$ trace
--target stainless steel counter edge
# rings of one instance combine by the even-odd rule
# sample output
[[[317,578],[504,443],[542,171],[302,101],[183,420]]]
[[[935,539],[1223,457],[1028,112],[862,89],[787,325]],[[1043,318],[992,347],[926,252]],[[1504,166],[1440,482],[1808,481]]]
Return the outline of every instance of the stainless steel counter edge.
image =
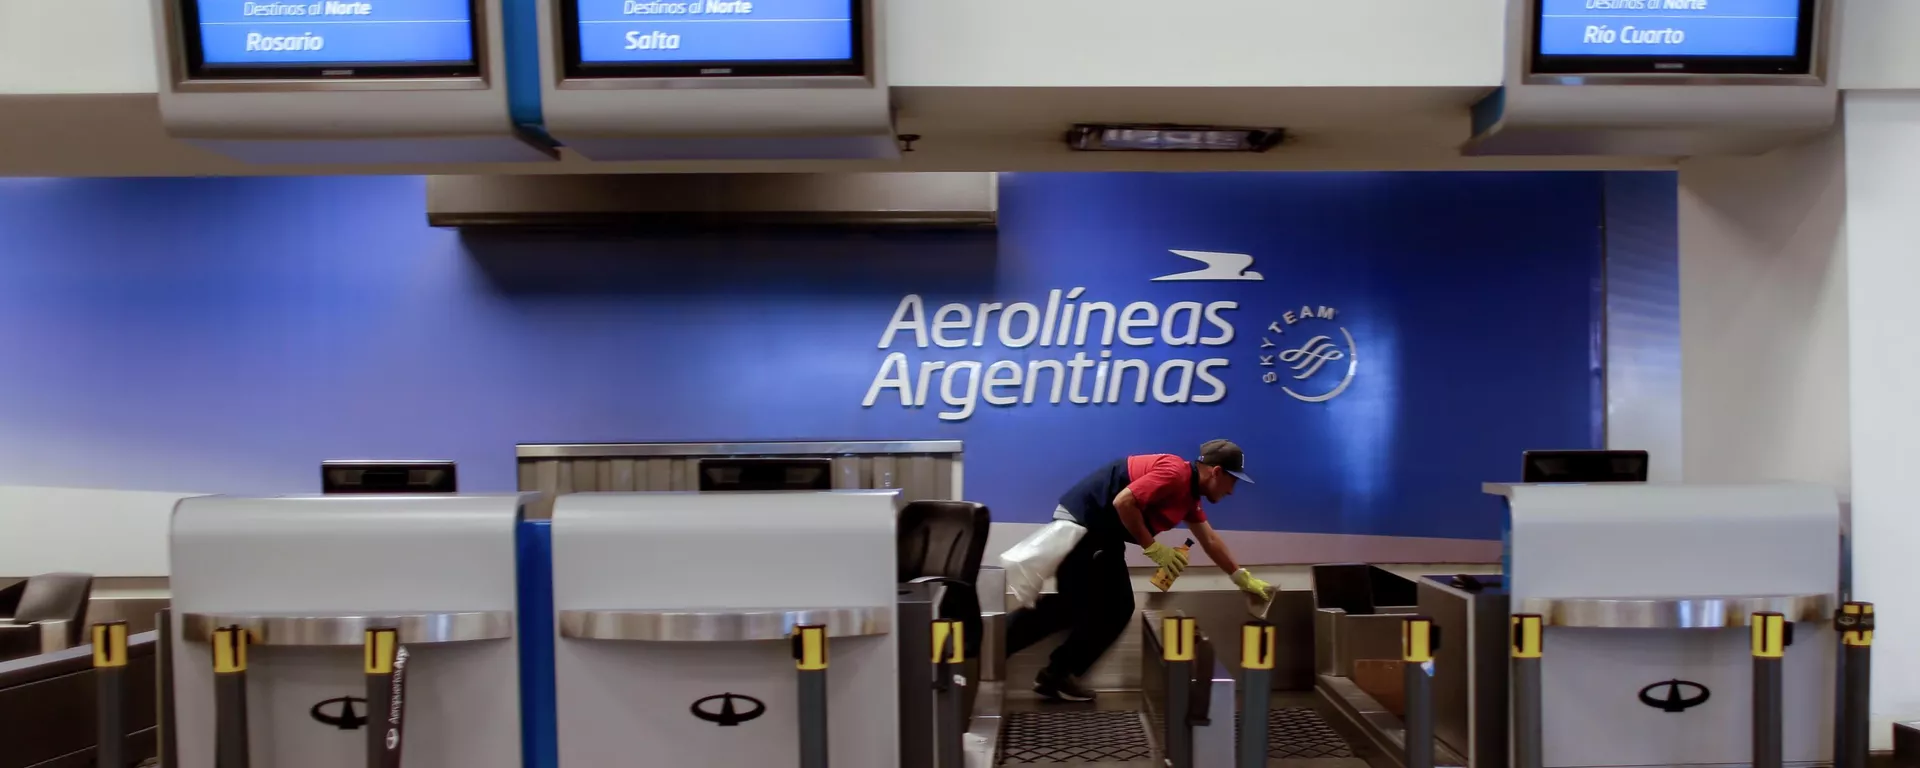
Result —
[[[323,616],[188,613],[182,614],[182,637],[193,642],[207,642],[216,629],[237,625],[248,630],[255,644],[270,646],[362,646],[368,629],[393,628],[399,631],[401,643],[411,645],[505,639],[513,636],[514,616],[512,611],[477,611],[379,615]]]
[[[846,637],[884,635],[891,632],[894,608],[890,606],[842,608],[707,610],[563,610],[559,612],[559,629],[561,637],[589,640],[664,642],[728,642],[785,640],[801,625],[825,625],[829,637]]]
[[[1560,627],[1634,629],[1714,629],[1746,626],[1753,613],[1777,611],[1793,622],[1812,622],[1831,620],[1836,598],[1829,594],[1804,595],[1655,598],[1528,598],[1515,602],[1514,614],[1541,614],[1544,625]]]
[[[523,444],[516,446],[517,459],[531,459],[700,456],[859,455],[896,454],[956,454],[962,452],[962,440],[928,440],[921,441],[779,442],[753,443],[631,443],[583,444]]]

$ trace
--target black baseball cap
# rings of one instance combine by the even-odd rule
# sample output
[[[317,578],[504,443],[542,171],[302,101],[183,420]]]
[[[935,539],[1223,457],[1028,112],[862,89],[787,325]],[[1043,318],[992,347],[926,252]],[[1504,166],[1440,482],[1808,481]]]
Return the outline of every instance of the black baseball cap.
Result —
[[[1208,441],[1201,446],[1199,462],[1203,464],[1220,467],[1239,480],[1250,484],[1254,483],[1244,470],[1244,456],[1240,447],[1231,441],[1220,439]]]

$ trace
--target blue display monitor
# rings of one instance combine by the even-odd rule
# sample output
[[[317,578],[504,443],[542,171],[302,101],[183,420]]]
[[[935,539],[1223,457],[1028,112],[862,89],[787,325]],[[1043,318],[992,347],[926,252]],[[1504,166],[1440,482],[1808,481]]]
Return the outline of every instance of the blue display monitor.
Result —
[[[568,77],[619,77],[864,76],[863,0],[561,0]]]
[[[316,2],[261,0],[180,0],[184,47],[189,78],[263,78],[272,79],[478,76],[476,0],[320,0]]]
[[[1531,72],[1553,74],[1659,73],[1688,74],[1806,75],[1810,73],[1818,0],[1536,0]]]

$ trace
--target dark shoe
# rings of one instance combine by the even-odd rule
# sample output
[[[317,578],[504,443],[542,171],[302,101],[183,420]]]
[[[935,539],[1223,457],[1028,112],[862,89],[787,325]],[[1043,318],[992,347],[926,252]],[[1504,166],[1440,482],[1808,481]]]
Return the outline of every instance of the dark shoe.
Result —
[[[1033,688],[1036,693],[1045,698],[1058,701],[1079,702],[1094,701],[1095,693],[1081,685],[1078,681],[1070,677],[1056,674],[1048,670],[1043,670],[1037,675]]]

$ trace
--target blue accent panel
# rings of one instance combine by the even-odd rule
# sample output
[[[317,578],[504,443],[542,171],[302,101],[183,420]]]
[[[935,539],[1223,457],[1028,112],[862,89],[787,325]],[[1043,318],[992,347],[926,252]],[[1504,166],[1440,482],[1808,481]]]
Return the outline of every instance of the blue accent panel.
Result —
[[[1589,412],[1591,416],[1590,444],[1596,447],[1605,447],[1608,431],[1608,371],[1607,367],[1608,315],[1608,289],[1606,277],[1605,206],[1605,178],[1603,174],[1594,179],[1595,193],[1602,198],[1602,219],[1600,223],[1601,245],[1601,268],[1590,283],[1589,298],[1590,323],[1589,328],[1589,389],[1592,407]]]
[[[517,530],[518,625],[521,674],[521,692],[523,755],[523,768],[554,768],[558,767],[556,696],[554,662],[554,618],[550,520],[522,520]]]
[[[501,0],[502,6],[504,52],[507,71],[506,84],[510,116],[514,125],[525,133],[550,146],[559,146],[547,132],[544,122],[540,60],[537,0]]]
[[[1608,433],[1611,447],[1646,449],[1653,453],[1652,480],[1679,479],[1681,440],[1681,342],[1677,172],[1668,171],[1622,171],[1604,173],[1606,276],[1606,357]]]
[[[1475,104],[1471,109],[1472,130],[1470,135],[1478,138],[1494,127],[1504,116],[1506,96],[1506,88],[1501,86]]]

